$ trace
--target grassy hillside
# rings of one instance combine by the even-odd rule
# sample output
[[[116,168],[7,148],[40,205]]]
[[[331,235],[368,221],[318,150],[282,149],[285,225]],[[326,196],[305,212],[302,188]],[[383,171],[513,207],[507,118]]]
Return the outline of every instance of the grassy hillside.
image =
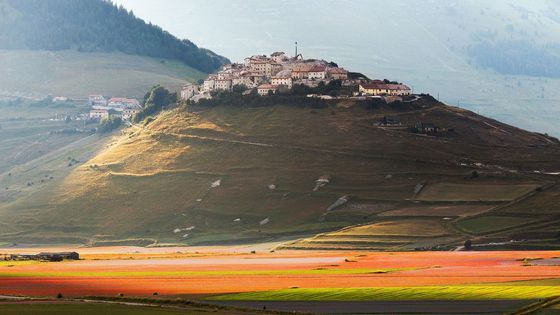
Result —
[[[76,169],[57,186],[50,186],[1,206],[0,211],[4,224],[0,240],[26,242],[88,242],[99,244],[109,242],[141,244],[160,243],[185,243],[192,244],[260,241],[313,234],[358,225],[359,230],[342,231],[288,247],[327,248],[409,249],[447,244],[461,244],[467,238],[485,240],[486,234],[517,229],[529,231],[532,227],[557,221],[557,212],[545,212],[530,217],[523,213],[502,215],[500,208],[534,198],[546,197],[556,180],[555,176],[535,174],[535,170],[551,172],[559,169],[560,146],[555,140],[521,130],[465,111],[435,103],[428,98],[405,106],[384,105],[372,110],[357,104],[340,104],[321,109],[278,106],[262,108],[205,108],[177,109],[162,113],[155,121],[127,129],[98,155]],[[430,122],[456,130],[438,138],[377,127],[374,123],[385,115],[397,116],[405,125],[419,121]],[[472,231],[472,219],[482,220],[488,214],[492,229],[480,224],[480,231]],[[327,211],[341,196],[347,196],[348,203]],[[314,190],[320,177],[329,178],[329,184]],[[551,247],[552,233],[537,236]],[[479,177],[472,178],[472,170],[478,170]],[[504,220],[494,220],[494,216],[505,216]],[[509,234],[500,237],[508,240]]]
[[[70,50],[60,51],[0,50],[0,96],[4,95],[41,98],[50,95],[84,99],[91,94],[98,94],[114,96],[142,97],[147,89],[156,84],[161,84],[172,89],[177,89],[188,81],[196,81],[206,75],[179,62],[170,60],[128,55],[120,53],[82,53]]]

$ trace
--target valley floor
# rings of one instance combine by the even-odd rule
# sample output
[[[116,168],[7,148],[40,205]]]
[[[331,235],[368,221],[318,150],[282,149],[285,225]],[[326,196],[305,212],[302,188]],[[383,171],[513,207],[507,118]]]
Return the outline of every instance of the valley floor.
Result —
[[[87,296],[108,299],[124,300],[133,297],[141,297],[150,303],[161,304],[167,298],[203,301],[207,304],[234,307],[289,311],[320,313],[408,313],[412,310],[430,313],[466,313],[471,314],[512,312],[530,305],[538,309],[557,306],[539,303],[560,296],[560,251],[411,252],[319,251],[273,250],[278,243],[258,246],[141,248],[134,247],[76,248],[0,248],[0,253],[34,253],[42,251],[77,250],[82,258],[78,261],[51,262],[23,261],[0,261],[0,296],[37,296],[54,298],[59,293],[70,299],[58,302],[76,302],[76,298]],[[10,301],[0,305],[0,310],[9,310],[22,303]]]

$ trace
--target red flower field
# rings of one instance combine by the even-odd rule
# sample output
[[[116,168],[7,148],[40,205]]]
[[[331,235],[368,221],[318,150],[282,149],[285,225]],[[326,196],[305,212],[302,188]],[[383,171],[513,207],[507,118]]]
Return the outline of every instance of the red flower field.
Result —
[[[335,288],[388,287],[479,284],[528,280],[560,278],[560,266],[552,264],[533,264],[532,261],[546,261],[560,256],[560,252],[422,252],[400,253],[372,252],[319,252],[299,251],[259,252],[255,254],[218,249],[206,249],[195,252],[191,249],[168,248],[163,249],[119,248],[80,249],[83,260],[56,263],[36,262],[0,262],[0,294],[35,296],[51,296],[61,292],[66,296],[105,295],[152,295],[155,291],[160,295],[200,295],[273,290],[293,288]]]

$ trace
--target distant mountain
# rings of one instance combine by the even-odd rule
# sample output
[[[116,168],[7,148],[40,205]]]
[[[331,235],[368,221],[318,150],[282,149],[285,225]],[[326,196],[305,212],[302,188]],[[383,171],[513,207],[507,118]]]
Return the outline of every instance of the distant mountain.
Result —
[[[200,48],[188,40],[181,40],[157,26],[144,22],[122,7],[117,7],[111,2],[103,0],[0,0],[0,49],[15,50],[48,50],[52,51],[69,50],[74,50],[82,52],[121,52],[126,54],[177,60],[193,68],[206,73],[212,72],[229,61],[225,58],[206,49]]]

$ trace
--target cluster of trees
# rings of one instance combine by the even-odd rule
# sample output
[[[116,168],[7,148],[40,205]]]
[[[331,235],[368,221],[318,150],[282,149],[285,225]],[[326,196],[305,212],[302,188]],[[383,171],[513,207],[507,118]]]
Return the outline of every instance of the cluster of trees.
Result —
[[[343,95],[350,96],[353,92],[357,92],[357,87],[349,86],[351,87],[344,87],[341,80],[333,80],[326,84],[322,80],[317,87],[310,87],[303,84],[295,84],[292,89],[291,93],[294,95],[302,95],[317,94],[335,96],[339,96]]]
[[[177,93],[172,93],[168,90],[161,86],[158,85],[153,87],[150,91],[148,91],[144,97],[142,105],[143,106],[142,110],[135,115],[133,119],[134,122],[139,122],[150,116],[158,114],[162,110],[176,104],[178,101],[178,97]]]
[[[485,41],[476,45],[469,50],[469,55],[475,60],[477,64],[483,67],[492,69],[502,74],[511,75],[525,75],[558,78],[560,76],[560,45],[541,46],[529,41],[502,41],[494,42]]]
[[[100,122],[98,129],[99,133],[107,133],[112,131],[120,127],[122,123],[122,121],[121,117],[112,115],[107,118],[103,118]]]
[[[249,95],[243,95],[243,88],[237,87],[230,91],[220,91],[213,93],[211,99],[200,99],[196,105],[209,107],[220,106],[247,107],[262,107],[278,105],[282,105],[299,107],[324,108],[328,106],[326,101],[316,98],[310,98],[306,96],[308,94],[298,94],[291,92],[273,94],[266,96],[261,96],[253,89]]]
[[[71,49],[87,52],[119,52],[152,57],[178,60],[192,67],[204,72],[210,73],[229,61],[225,58],[205,49],[200,48],[188,40],[181,40],[157,26],[146,23],[122,7],[115,6],[112,2],[104,0],[4,0],[4,6],[0,9],[5,13],[0,15],[3,21],[0,30],[0,49],[64,50]],[[3,19],[3,14],[8,14],[10,19]]]

